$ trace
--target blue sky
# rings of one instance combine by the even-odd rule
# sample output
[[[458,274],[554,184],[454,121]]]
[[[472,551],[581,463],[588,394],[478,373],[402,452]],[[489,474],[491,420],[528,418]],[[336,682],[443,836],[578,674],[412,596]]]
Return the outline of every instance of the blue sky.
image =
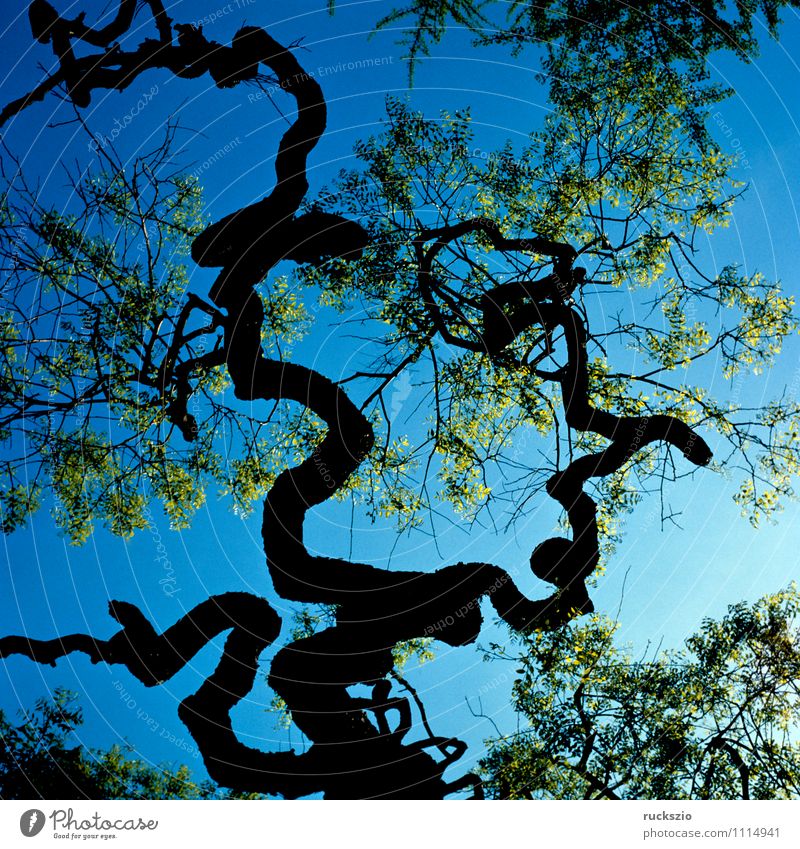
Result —
[[[25,632],[42,638],[79,631],[108,636],[116,629],[105,613],[108,598],[136,602],[163,628],[211,593],[243,589],[269,597],[288,621],[288,605],[274,597],[264,563],[258,511],[244,522],[211,496],[190,532],[171,532],[154,507],[153,527],[124,542],[99,529],[84,547],[74,548],[58,535],[46,508],[24,530],[4,539],[5,556],[0,576],[0,620],[3,634]],[[707,616],[720,616],[730,603],[782,588],[795,576],[800,507],[788,504],[777,525],[752,529],[731,499],[737,483],[709,470],[670,488],[669,499],[681,525],[661,527],[657,500],[646,501],[628,521],[626,537],[593,595],[597,608],[613,615],[621,605],[622,635],[643,650],[647,644],[675,646]],[[748,66],[727,57],[712,57],[711,73],[734,88],[736,94],[713,111],[710,125],[726,151],[742,154],[738,177],[749,184],[729,230],[715,234],[705,249],[714,268],[734,262],[782,280],[787,291],[798,295],[798,220],[800,71],[793,56],[800,41],[800,18],[788,11],[780,45],[765,40],[761,58]],[[328,101],[330,128],[311,159],[312,194],[344,167],[352,166],[352,143],[379,129],[385,94],[408,94],[407,68],[392,31],[369,38],[371,24],[393,4],[382,1],[342,4],[332,19],[321,2],[292,2],[284,19],[271,1],[168,3],[176,21],[214,20],[205,31],[225,43],[243,22],[264,25],[285,42],[305,35],[301,60],[317,74]],[[216,218],[264,195],[273,186],[271,159],[284,122],[268,101],[251,99],[254,91],[218,92],[205,81],[179,81],[157,71],[141,77],[134,90],[98,97],[87,117],[94,132],[114,137],[123,159],[154,144],[166,119],[177,112],[184,127],[186,169],[199,173],[211,217]],[[218,647],[208,646],[188,668],[162,687],[147,691],[120,668],[94,667],[82,656],[67,657],[51,670],[14,657],[0,664],[0,707],[13,711],[61,684],[79,691],[87,716],[83,739],[92,746],[128,739],[146,760],[184,762],[202,776],[201,760],[176,715],[176,706],[216,664]],[[490,150],[508,138],[521,143],[547,112],[544,94],[533,78],[534,54],[514,59],[502,50],[472,50],[465,34],[454,30],[418,68],[410,102],[430,115],[470,105],[478,148]],[[483,663],[476,650],[439,648],[436,660],[409,674],[426,704],[434,730],[463,737],[473,744],[464,766],[481,754],[481,739],[494,733],[489,721],[472,717],[467,699],[509,729],[508,690],[513,669]],[[558,514],[545,498],[508,534],[442,525],[437,548],[423,534],[401,539],[391,562],[393,568],[433,568],[460,560],[488,560],[508,569],[532,597],[546,591],[526,570],[532,545],[549,535]],[[3,134],[50,197],[64,197],[65,178],[58,161],[84,163],[92,154],[71,127],[45,127],[69,116],[52,96],[24,113]],[[2,33],[3,101],[19,96],[38,76],[37,63],[50,61],[46,48],[31,44],[24,13]],[[270,749],[302,744],[296,733],[277,728],[266,708],[271,696],[261,679],[247,701],[237,708],[236,725],[246,740]],[[309,546],[332,556],[347,556],[351,538],[349,505],[327,505],[315,511],[308,524]],[[754,401],[800,390],[797,341],[793,340],[777,367],[741,388]],[[395,541],[391,523],[374,525],[355,512],[353,558],[385,566]],[[330,329],[321,325],[302,351],[306,363],[329,373],[353,355]],[[423,392],[413,384],[396,395],[400,422],[414,410]],[[191,279],[194,291],[206,292],[211,276],[198,270]],[[347,70],[348,61],[377,60],[369,69]],[[503,632],[488,626],[482,642],[505,639]],[[146,109],[135,106],[147,92]]]

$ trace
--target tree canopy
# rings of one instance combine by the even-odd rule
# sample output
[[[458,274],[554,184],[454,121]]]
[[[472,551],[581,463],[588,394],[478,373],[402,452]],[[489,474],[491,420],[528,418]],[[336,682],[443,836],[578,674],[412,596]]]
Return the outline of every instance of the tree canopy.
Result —
[[[655,62],[681,70],[689,87],[696,89],[709,79],[707,58],[720,51],[732,51],[745,60],[752,58],[759,49],[759,29],[775,35],[779,28],[781,11],[797,5],[795,0],[762,0],[730,4],[714,0],[700,4],[685,3],[680,0],[646,0],[637,4],[597,3],[590,0],[548,0],[538,3],[461,0],[413,0],[409,4],[396,7],[376,22],[379,28],[402,22],[407,25],[402,42],[408,49],[412,70],[416,59],[429,54],[433,45],[442,41],[450,24],[458,24],[474,34],[478,45],[503,44],[518,52],[532,45],[544,45],[548,70],[561,72],[567,55],[581,54],[581,60],[596,64],[619,58],[634,61],[643,69]],[[555,87],[559,87],[558,74],[554,74]]]
[[[484,763],[486,792],[497,798],[720,799],[797,799],[800,755],[797,738],[799,650],[797,620],[799,598],[796,585],[751,604],[732,605],[724,619],[704,621],[700,630],[686,640],[685,648],[637,658],[614,642],[615,624],[603,615],[572,623],[560,631],[519,638],[513,652],[497,646],[500,658],[513,654],[520,665],[513,692],[516,709],[528,722],[517,734],[495,741]]]
[[[25,714],[21,723],[17,725],[0,710],[0,800],[17,799],[210,799],[219,794],[212,782],[194,783],[187,768],[155,767],[130,756],[133,747],[116,745],[107,750],[88,750],[77,742],[77,735],[83,723],[83,713],[77,702],[77,694],[59,689],[49,698],[40,700]]]
[[[229,631],[217,669],[177,711],[200,748],[211,779],[238,793],[296,796],[436,798],[458,791],[499,795],[792,795],[794,775],[745,758],[723,728],[736,689],[754,686],[725,665],[788,645],[791,592],[731,613],[712,642],[711,623],[688,645],[699,657],[630,664],[609,643],[612,626],[595,609],[589,592],[612,557],[623,517],[652,492],[707,467],[737,475],[737,502],[753,524],[774,517],[799,468],[798,403],[791,394],[753,403],[708,390],[712,380],[759,374],[773,364],[798,326],[792,297],[760,273],[711,262],[702,252],[708,237],[728,224],[743,186],[731,176],[735,163],[707,129],[708,108],[725,94],[707,75],[706,59],[720,48],[753,55],[758,11],[775,34],[782,2],[705,8],[656,1],[638,10],[615,3],[503,4],[510,25],[495,31],[484,23],[496,4],[416,3],[383,19],[384,25],[411,15],[411,60],[443,37],[449,18],[473,28],[483,46],[544,44],[541,67],[551,111],[522,144],[509,141],[477,158],[470,109],[425,115],[408,99],[387,97],[383,129],[356,144],[356,162],[318,192],[309,191],[309,162],[329,123],[324,89],[296,51],[259,26],[242,26],[227,47],[195,24],[175,22],[161,0],[149,0],[134,29],[135,4],[124,0],[93,27],[36,0],[29,7],[32,37],[55,52],[56,68],[0,113],[5,127],[60,89],[96,157],[71,172],[68,205],[43,198],[6,140],[0,225],[2,356],[2,530],[11,534],[45,504],[71,543],[84,543],[99,523],[123,538],[147,528],[158,505],[176,530],[188,527],[200,506],[225,498],[242,515],[263,504],[263,550],[276,597],[308,607],[287,640],[280,641],[282,620],[270,600],[233,588],[196,605],[162,633],[131,602],[111,600],[108,613],[122,627],[114,636],[2,636],[0,656],[20,654],[43,664],[80,651],[96,663],[121,664],[146,687],[166,682],[214,636]],[[274,174],[263,198],[208,223],[200,179],[175,162],[177,123],[168,124],[163,142],[124,162],[111,145],[94,143],[87,110],[100,92],[135,92],[149,73],[191,88],[204,79],[219,90],[272,85],[296,112],[274,138]],[[463,741],[432,732],[419,696],[397,671],[398,660],[429,652],[432,639],[456,647],[475,642],[484,624],[486,601],[526,650],[514,699],[533,729],[496,746],[481,775],[444,773],[465,753]],[[530,541],[530,567],[550,595],[532,601],[509,570],[483,561],[388,570],[310,550],[304,537],[314,509],[331,499],[348,500],[375,520],[395,519],[398,532],[430,529],[439,514],[474,524],[513,523],[549,499],[562,511],[561,534]],[[265,752],[247,745],[232,727],[231,711],[255,684],[259,654],[279,640],[268,678],[279,705],[312,744],[305,752]],[[303,353],[322,311],[368,344],[340,375],[307,365]],[[743,715],[741,736],[791,712],[790,660],[782,655],[764,675],[787,677]],[[427,396],[408,428],[393,420],[387,397],[412,370]],[[664,710],[688,687],[699,696],[680,716]],[[651,780],[626,772],[630,758],[657,765]],[[215,269],[211,289],[196,286],[196,268]],[[704,738],[696,729],[712,715],[718,727]]]

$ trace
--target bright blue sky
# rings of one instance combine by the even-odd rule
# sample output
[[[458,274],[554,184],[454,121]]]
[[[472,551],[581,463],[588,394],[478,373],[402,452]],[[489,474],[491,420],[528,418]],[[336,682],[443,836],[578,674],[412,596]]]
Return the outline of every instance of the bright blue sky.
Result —
[[[154,528],[125,543],[101,530],[82,548],[70,547],[55,531],[45,508],[25,530],[5,539],[6,556],[0,579],[0,619],[3,634],[24,632],[43,638],[78,631],[107,636],[115,630],[105,611],[109,597],[136,602],[164,628],[210,593],[245,589],[271,598],[280,613],[287,608],[272,592],[260,540],[260,515],[243,522],[212,497],[190,532],[174,533],[156,515]],[[737,485],[718,474],[705,472],[670,489],[669,500],[683,527],[660,528],[658,500],[646,501],[629,521],[627,536],[593,595],[598,609],[614,615],[624,591],[623,634],[642,650],[648,642],[675,646],[707,616],[721,616],[727,604],[778,589],[795,577],[800,508],[789,504],[777,526],[752,530],[731,499]],[[713,60],[713,74],[736,89],[711,123],[727,152],[741,151],[746,161],[737,175],[750,185],[729,230],[715,236],[708,246],[709,263],[719,269],[732,261],[782,280],[787,291],[800,295],[796,274],[800,132],[793,116],[800,115],[800,70],[791,55],[800,43],[800,20],[789,11],[780,46],[765,41],[762,58],[748,67],[728,57]],[[367,38],[372,22],[394,4],[385,1],[339,4],[336,17],[328,17],[323,0],[292,2],[288,17],[279,21],[274,2],[199,0],[168,5],[175,20],[193,21],[220,16],[206,33],[226,43],[243,21],[265,26],[286,42],[305,35],[301,61],[317,73],[329,104],[329,130],[312,157],[312,190],[325,184],[341,168],[352,164],[352,142],[379,129],[385,93],[407,93],[407,70],[391,31]],[[199,168],[210,214],[215,218],[266,194],[273,184],[271,160],[284,122],[267,101],[249,102],[251,91],[217,92],[206,81],[182,82],[157,71],[141,77],[135,89],[98,98],[87,118],[94,131],[107,135],[130,113],[141,93],[152,92],[149,103],[116,138],[123,159],[155,143],[166,118],[180,108],[181,124],[203,133],[185,135],[187,171]],[[69,657],[50,670],[15,657],[0,664],[0,708],[16,710],[59,684],[79,691],[87,716],[84,740],[101,746],[126,737],[146,760],[185,762],[201,775],[201,762],[174,709],[216,663],[219,650],[208,646],[188,669],[160,688],[145,690],[121,668],[94,667],[82,656]],[[419,66],[411,103],[431,115],[470,105],[479,148],[491,149],[509,138],[521,143],[548,109],[532,72],[534,55],[513,59],[503,51],[472,50],[464,34],[455,31]],[[474,745],[462,765],[481,754],[480,740],[493,733],[489,722],[472,718],[465,697],[509,729],[508,690],[513,669],[483,663],[475,649],[440,649],[436,660],[409,675],[424,698],[434,730],[463,737]],[[557,512],[545,496],[510,534],[441,526],[438,553],[426,535],[402,539],[391,562],[394,568],[431,568],[461,560],[487,560],[508,568],[531,596],[541,597],[547,589],[527,573],[527,558],[534,544],[550,534]],[[71,128],[45,128],[69,116],[52,97],[21,114],[3,136],[14,151],[25,154],[27,171],[42,179],[42,192],[62,197],[65,179],[56,159],[86,163],[89,152]],[[37,77],[36,63],[50,60],[46,48],[32,45],[24,13],[0,37],[3,57],[3,102],[21,94]],[[271,698],[262,680],[236,715],[242,737],[272,750],[291,741],[263,710]],[[329,555],[348,556],[350,507],[327,505],[314,513],[308,524],[309,545]],[[391,524],[373,525],[356,513],[353,558],[385,565],[395,540]],[[778,367],[742,388],[753,400],[778,396],[784,386],[800,393],[798,347],[794,342]],[[334,377],[353,353],[322,326],[303,350],[304,362]],[[413,386],[395,396],[398,421],[414,411],[423,392]],[[379,67],[352,72],[337,65],[368,58],[383,60]],[[198,271],[191,282],[197,292],[207,292],[210,276]],[[233,151],[207,167],[202,164],[227,145]],[[488,628],[481,641],[504,639],[502,632]]]

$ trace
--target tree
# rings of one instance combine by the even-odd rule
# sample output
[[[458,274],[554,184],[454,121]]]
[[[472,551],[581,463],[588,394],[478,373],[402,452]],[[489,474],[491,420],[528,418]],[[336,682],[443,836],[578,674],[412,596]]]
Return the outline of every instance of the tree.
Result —
[[[483,599],[518,633],[559,634],[572,619],[594,611],[589,592],[597,567],[612,553],[617,519],[650,489],[710,464],[713,454],[703,435],[713,428],[731,445],[725,468],[743,467],[740,502],[755,520],[772,514],[797,468],[796,403],[784,399],[750,410],[710,398],[703,385],[705,361],[715,361],[726,377],[771,363],[796,325],[791,299],[758,275],[702,272],[697,236],[725,224],[738,188],[728,179],[731,163],[691,116],[715,94],[686,82],[668,65],[590,69],[583,59],[552,93],[553,114],[522,151],[508,144],[478,163],[470,156],[471,128],[466,111],[433,121],[390,98],[386,132],[357,146],[361,170],[342,174],[334,189],[309,200],[308,160],[326,128],[327,110],[322,88],[291,51],[258,26],[241,27],[229,48],[208,39],[199,26],[174,23],[158,0],[148,3],[157,36],[134,44],[128,0],[106,26],[91,28],[37,0],[29,7],[33,36],[55,50],[58,68],[0,114],[3,123],[62,85],[80,123],[96,91],[132,88],[141,74],[156,70],[190,81],[208,73],[217,88],[265,84],[264,66],[298,111],[277,143],[274,187],[264,199],[204,226],[198,184],[174,169],[168,142],[128,167],[101,145],[101,172],[75,178],[71,212],[45,207],[11,161],[0,235],[8,284],[4,290],[3,434],[8,444],[2,526],[13,532],[54,488],[57,521],[74,543],[85,540],[98,520],[123,537],[146,525],[150,501],[160,502],[174,527],[185,526],[213,484],[226,490],[240,511],[263,499],[263,547],[275,591],[282,599],[323,609],[306,617],[272,660],[268,683],[312,745],[304,752],[263,752],[242,743],[229,714],[254,684],[259,654],[279,637],[282,621],[267,600],[241,591],[211,596],[160,634],[135,605],[112,600],[108,612],[122,628],[107,641],[81,633],[41,641],[26,635],[0,638],[0,657],[18,653],[45,664],[76,651],[96,662],[122,664],[147,687],[165,682],[218,633],[230,631],[217,669],[178,709],[215,781],[240,793],[433,798],[481,785],[475,774],[445,782],[444,771],[464,754],[464,742],[432,733],[418,698],[391,691],[398,655],[425,650],[432,637],[454,647],[471,644],[481,632]],[[531,569],[553,588],[547,599],[529,600],[505,569],[477,561],[414,571],[387,570],[309,552],[303,537],[309,511],[333,497],[360,500],[374,516],[397,516],[402,531],[447,507],[476,522],[505,497],[520,516],[545,492],[564,510],[564,534],[532,545]],[[314,300],[341,311],[342,324],[358,313],[375,352],[372,364],[336,381],[290,357]],[[412,365],[430,385],[430,415],[410,434],[394,434],[383,393]],[[624,285],[642,301],[653,291],[657,308],[645,318],[609,309],[607,294]],[[186,290],[188,259],[218,272],[208,296]],[[414,701],[427,737],[409,743]],[[646,369],[626,368],[625,345],[650,361]],[[290,278],[273,276],[284,260],[294,264]],[[348,687],[370,686],[370,696],[353,696]]]
[[[795,585],[750,605],[737,604],[719,621],[707,619],[681,650],[659,652],[650,659],[636,660],[613,640],[617,625],[600,615],[555,631],[517,639],[515,655],[499,646],[499,656],[520,664],[513,694],[516,709],[527,722],[518,733],[493,741],[483,765],[487,792],[493,798],[724,799],[796,799],[800,788],[800,753],[796,733],[799,710],[800,636],[797,625],[800,596]]]
[[[403,22],[409,24],[400,41],[408,49],[411,73],[418,58],[429,55],[432,46],[442,41],[451,22],[457,24],[474,33],[477,45],[498,44],[508,45],[516,52],[535,45],[544,48],[546,72],[562,71],[565,62],[582,55],[593,64],[609,62],[621,57],[646,69],[654,61],[681,71],[688,89],[708,81],[707,58],[716,52],[730,50],[746,61],[758,53],[758,30],[761,25],[774,37],[779,29],[781,10],[796,7],[796,0],[768,0],[730,5],[716,0],[697,5],[676,0],[650,0],[632,5],[594,2],[590,0],[551,0],[534,4],[522,2],[499,3],[492,0],[413,0],[407,5],[396,8],[376,22],[379,28]],[[561,86],[560,72],[551,77],[555,89]]]
[[[226,382],[213,362],[220,361],[213,314],[204,326],[186,329],[186,322],[197,306],[191,295],[183,304],[188,278],[184,258],[191,236],[200,232],[199,187],[190,179],[167,173],[167,144],[124,169],[107,147],[102,169],[75,180],[74,213],[45,207],[16,169],[13,195],[6,194],[1,225],[6,284],[2,297],[3,332],[2,433],[10,449],[5,452],[5,482],[1,499],[3,529],[13,531],[39,506],[43,490],[51,487],[56,500],[55,520],[74,544],[86,541],[98,519],[123,537],[147,525],[143,480],[159,498],[174,527],[184,527],[201,502],[206,479],[221,478],[221,462],[209,443],[208,432],[192,433],[192,443],[175,451],[171,431],[188,432],[189,414],[181,404],[181,392],[191,372],[197,376],[196,392],[214,395]]]
[[[73,742],[83,723],[83,715],[74,694],[59,688],[51,697],[37,701],[32,711],[26,713],[21,724],[16,725],[0,710],[0,799],[161,799],[209,799],[218,795],[217,788],[209,782],[198,784],[192,781],[188,768],[183,765],[176,770],[166,766],[153,766],[129,757],[130,747],[113,746],[108,751],[88,750]]]

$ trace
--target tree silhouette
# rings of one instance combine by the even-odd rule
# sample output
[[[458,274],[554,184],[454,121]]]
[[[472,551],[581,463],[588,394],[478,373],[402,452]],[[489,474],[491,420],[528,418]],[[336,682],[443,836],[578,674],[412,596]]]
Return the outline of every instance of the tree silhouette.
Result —
[[[301,463],[251,477],[252,492],[264,494],[262,543],[274,589],[282,599],[332,607],[332,625],[282,646],[273,659],[268,681],[312,744],[306,752],[263,752],[243,744],[234,731],[229,713],[253,687],[260,653],[279,638],[281,620],[266,600],[240,591],[211,596],[159,635],[137,606],[113,600],[108,612],[122,628],[107,641],[79,633],[48,640],[9,635],[0,639],[0,656],[22,654],[42,664],[79,651],[96,663],[120,664],[146,686],[157,686],[176,674],[211,638],[229,630],[221,660],[206,682],[178,708],[215,782],[239,792],[299,796],[322,792],[328,798],[438,798],[469,787],[480,796],[480,781],[472,773],[450,782],[443,775],[466,751],[462,741],[432,734],[410,743],[411,705],[389,687],[397,644],[433,636],[452,647],[473,643],[482,629],[481,599],[488,599],[501,619],[518,633],[553,632],[593,609],[586,583],[601,560],[601,528],[597,499],[586,491],[594,479],[615,481],[654,446],[675,447],[691,466],[706,466],[713,454],[689,416],[599,400],[583,292],[597,281],[574,263],[583,253],[621,273],[632,242],[604,231],[573,248],[569,218],[551,210],[549,224],[518,218],[509,237],[508,198],[479,217],[454,208],[452,218],[427,227],[417,218],[377,225],[357,179],[345,191],[309,205],[307,161],[327,126],[323,90],[289,49],[260,27],[241,27],[228,47],[208,40],[200,27],[172,22],[158,0],[149,3],[157,35],[128,51],[114,43],[130,29],[136,4],[122,0],[115,20],[99,30],[61,16],[44,0],[29,7],[33,37],[52,46],[60,67],[28,94],[5,106],[0,125],[62,85],[79,116],[97,90],[129,88],[141,74],[157,67],[185,80],[208,74],[219,89],[264,80],[263,65],[296,104],[297,116],[278,142],[273,190],[264,198],[201,230],[189,209],[196,200],[194,184],[172,177],[163,234],[189,248],[195,264],[220,269],[207,299],[189,294],[164,330],[162,314],[154,315],[156,245],[147,245],[149,277],[125,267],[100,242],[75,241],[81,225],[29,209],[27,222],[48,247],[43,255],[15,256],[12,273],[48,275],[62,287],[64,274],[93,276],[110,310],[125,311],[130,345],[104,350],[103,308],[87,307],[79,290],[70,290],[78,317],[71,329],[89,340],[96,380],[60,400],[32,391],[14,356],[7,361],[5,430],[32,416],[49,422],[44,439],[51,477],[65,494],[62,524],[77,540],[86,537],[97,514],[123,535],[141,527],[144,505],[131,496],[137,483],[84,428],[77,439],[58,436],[51,424],[105,404],[126,410],[126,422],[143,443],[125,444],[130,466],[149,479],[173,517],[187,522],[203,475],[214,476],[211,430],[193,413],[192,398],[226,375],[239,402],[294,403],[321,422]],[[336,495],[346,494],[365,466],[388,467],[390,451],[378,445],[374,421],[339,382],[296,362],[269,355],[270,320],[259,288],[279,263],[289,259],[307,282],[328,274],[332,291],[349,286],[396,308],[391,317],[399,329],[392,361],[388,356],[370,402],[404,369],[441,345],[544,404],[560,403],[567,432],[577,434],[584,453],[548,470],[544,489],[565,511],[572,537],[554,537],[532,546],[531,569],[555,589],[545,600],[527,599],[507,571],[486,562],[457,563],[431,571],[392,571],[311,553],[303,542],[307,513]],[[683,339],[650,342],[666,359],[682,344],[687,358],[733,341],[727,357],[741,360],[740,342],[755,360],[775,355],[774,341],[791,330],[790,308],[765,284],[743,280],[730,272],[709,299],[735,302],[744,315],[736,332],[722,331],[716,343]],[[137,174],[146,182],[147,167],[94,184],[100,201],[127,218],[140,196]],[[12,485],[4,497],[4,529],[13,530],[38,500],[34,488]],[[81,501],[87,462],[114,482],[94,504]],[[663,247],[652,237],[635,241],[640,265],[663,257]],[[410,283],[403,297],[389,298],[380,287],[402,269]],[[174,430],[190,448],[179,462],[165,457]],[[486,259],[516,268],[512,280],[495,280]],[[723,216],[727,202],[708,190],[708,219]],[[117,387],[127,383],[149,389],[148,402],[132,399]],[[395,132],[417,120],[395,106]],[[452,430],[453,458],[472,449]],[[162,313],[178,299],[176,287],[162,293]],[[359,683],[372,688],[370,697],[355,697],[347,689]],[[383,175],[384,200],[401,168]],[[375,165],[379,145],[363,147],[364,160]],[[540,364],[557,358],[558,345],[564,361],[549,371]],[[359,223],[333,208],[338,203],[359,215]],[[670,244],[688,252],[689,242],[675,235]],[[706,420],[725,418],[706,403]],[[76,55],[80,42],[101,51]],[[148,215],[133,222],[147,230]],[[232,408],[214,415],[236,417]],[[153,155],[163,163],[165,147]]]

